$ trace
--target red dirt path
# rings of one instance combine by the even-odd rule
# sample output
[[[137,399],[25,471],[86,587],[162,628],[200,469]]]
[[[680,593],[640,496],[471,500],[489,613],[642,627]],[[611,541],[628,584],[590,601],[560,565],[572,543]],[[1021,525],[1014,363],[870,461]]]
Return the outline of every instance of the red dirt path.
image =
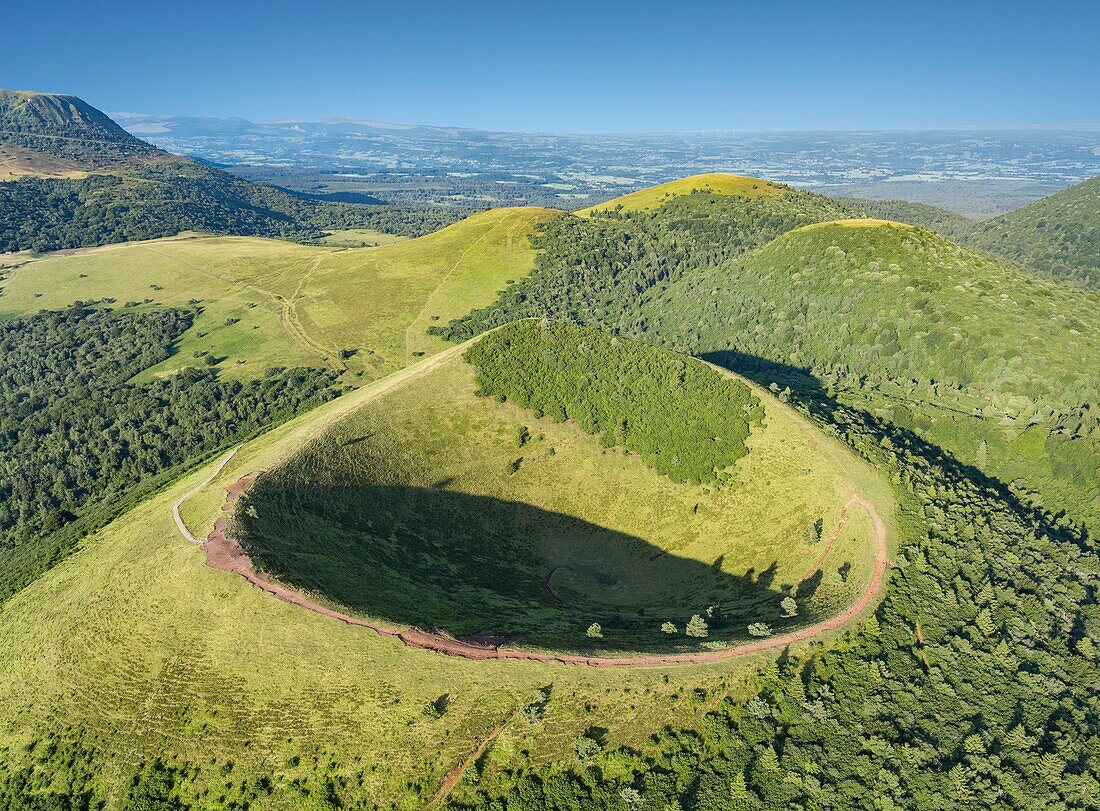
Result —
[[[213,529],[202,544],[209,567],[239,574],[254,585],[283,601],[348,624],[369,629],[379,634],[398,638],[407,646],[475,660],[508,659],[581,665],[597,667],[648,666],[714,662],[801,642],[842,626],[863,612],[878,597],[888,563],[884,523],[871,502],[858,495],[853,495],[843,507],[840,524],[829,544],[829,548],[846,520],[848,507],[856,503],[868,512],[874,525],[876,540],[875,564],[870,583],[858,600],[837,616],[789,633],[736,645],[720,650],[694,653],[641,655],[626,657],[602,657],[560,653],[525,651],[473,644],[435,633],[395,627],[374,621],[360,618],[323,606],[296,589],[275,582],[266,575],[255,570],[251,560],[236,540],[227,534],[226,526],[234,504],[256,479],[258,473],[249,473],[227,489],[227,499]]]

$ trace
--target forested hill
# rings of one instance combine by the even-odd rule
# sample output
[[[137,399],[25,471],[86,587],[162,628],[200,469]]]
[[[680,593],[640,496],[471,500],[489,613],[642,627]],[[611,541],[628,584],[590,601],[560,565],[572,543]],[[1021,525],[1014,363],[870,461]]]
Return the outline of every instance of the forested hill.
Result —
[[[1062,509],[1093,527],[1100,526],[1100,487],[1091,473],[1100,465],[1097,367],[1100,346],[1094,325],[1100,321],[1100,300],[1095,293],[1049,281],[921,228],[865,219],[804,226],[804,222],[829,218],[828,211],[851,211],[846,203],[802,193],[753,199],[698,193],[675,197],[654,210],[587,218],[565,217],[544,227],[536,272],[507,289],[496,303],[440,330],[455,340],[520,317],[546,316],[598,327],[704,357],[780,385],[810,385],[917,433],[1010,486],[1033,503],[1055,511]]]
[[[249,182],[222,171],[160,150],[130,135],[104,114],[76,97],[0,90],[0,252],[88,247],[126,241],[156,238],[193,230],[232,235],[247,235],[306,240],[320,238],[323,229],[366,227],[415,235],[424,232],[415,219],[389,207],[305,200],[276,188]]]
[[[105,114],[75,96],[38,93],[30,91],[10,91],[0,89],[0,144],[14,152],[17,147],[41,155],[71,161],[75,170],[87,170],[160,159],[173,159],[170,155],[131,135]]]
[[[935,206],[901,200],[838,199],[873,216],[930,228],[954,240],[1011,260],[1027,270],[1061,281],[1095,289],[1100,288],[1100,178],[1092,178],[1018,209],[988,220],[978,221]]]
[[[1025,269],[1058,280],[1094,288],[1100,287],[1100,178],[1094,178],[987,221],[979,221],[936,206],[904,200],[881,200],[843,197],[829,198],[757,178],[723,174],[702,174],[644,189],[577,212],[582,217],[610,216],[627,217],[660,210],[670,215],[684,195],[700,194],[783,213],[793,205],[807,213],[816,208],[815,221],[853,217],[871,217],[901,222],[933,230],[948,238],[1013,261]]]
[[[979,224],[968,237],[968,242],[985,250],[1011,258],[1024,266],[1060,280],[1073,282],[1094,288],[1100,288],[1100,176],[1083,182],[1023,207]]]

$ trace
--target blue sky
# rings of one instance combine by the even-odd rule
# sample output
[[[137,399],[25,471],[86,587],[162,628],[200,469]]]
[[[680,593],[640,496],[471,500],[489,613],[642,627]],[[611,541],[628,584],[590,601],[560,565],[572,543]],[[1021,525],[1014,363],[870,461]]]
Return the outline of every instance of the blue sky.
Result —
[[[107,111],[313,120],[340,117],[517,131],[604,132],[713,130],[910,128],[963,125],[1100,123],[1100,3],[1076,2],[825,2],[599,2],[353,2],[250,0],[188,3],[0,0],[0,86],[72,93]]]

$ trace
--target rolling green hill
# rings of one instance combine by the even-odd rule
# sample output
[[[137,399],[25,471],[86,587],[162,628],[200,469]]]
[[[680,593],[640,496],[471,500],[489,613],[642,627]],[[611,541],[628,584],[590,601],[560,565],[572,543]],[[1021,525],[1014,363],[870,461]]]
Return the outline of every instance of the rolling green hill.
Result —
[[[659,208],[679,196],[701,193],[747,199],[781,197],[792,191],[789,187],[756,178],[720,173],[696,175],[647,188],[574,212],[577,216],[586,217],[597,213],[646,211]]]
[[[32,314],[42,308],[59,309],[78,301],[113,300],[143,308],[200,306],[193,323],[176,344],[176,352],[146,374],[164,374],[214,358],[223,376],[257,378],[270,366],[325,366],[343,372],[348,383],[362,383],[403,367],[407,361],[439,350],[445,344],[425,334],[426,326],[448,320],[491,302],[499,290],[529,273],[536,257],[530,240],[538,225],[559,215],[547,209],[527,208],[485,211],[428,236],[376,248],[342,249],[299,245],[266,239],[231,237],[182,237],[113,246],[21,262],[0,281],[0,319]]]
[[[518,317],[550,316],[610,330],[716,360],[786,386],[812,384],[921,434],[1052,511],[1065,510],[1091,526],[1100,526],[1100,487],[1089,473],[1100,461],[1097,415],[1097,333],[1100,305],[1097,294],[1053,282],[920,228],[867,220],[812,224],[838,209],[850,215],[840,203],[798,191],[797,196],[773,196],[764,201],[698,193],[671,198],[656,209],[620,217],[564,218],[546,229],[536,272],[507,290],[497,303],[440,330],[456,340]]]
[[[1016,210],[978,224],[967,238],[969,243],[988,251],[1011,259],[1054,279],[1076,283],[1090,288],[1100,288],[1100,178],[1092,178]]]
[[[194,230],[216,233],[314,240],[322,238],[326,230],[372,226],[417,235],[430,230],[431,216],[421,223],[387,207],[318,202],[299,198],[273,187],[250,183],[221,170],[161,151],[130,135],[104,114],[76,97],[19,91],[0,91],[0,252],[58,250],[161,237]]]
[[[651,187],[575,212],[581,218],[597,215],[628,216],[634,213],[662,211],[670,217],[669,204],[686,195],[700,194],[731,198],[746,207],[755,201],[762,210],[782,211],[792,204],[821,210],[810,218],[815,221],[856,217],[873,217],[919,226],[1001,257],[1048,277],[1096,288],[1100,282],[1100,178],[1094,178],[1003,215],[987,220],[977,220],[931,205],[902,200],[881,200],[843,197],[826,198],[761,179],[725,174],[702,174]],[[824,199],[834,200],[831,213]]]
[[[1096,295],[1063,289],[925,231],[886,222],[855,230],[848,221],[806,227],[787,234],[736,264],[700,272],[675,283],[639,311],[648,332],[712,359],[726,358],[735,368],[750,357],[809,371],[830,388],[847,391],[878,415],[915,431],[966,461],[1017,487],[1051,509],[1065,508],[1094,527],[1100,525],[1100,488],[1087,471],[1100,465],[1100,434],[1095,408],[1100,392],[1097,364],[1080,360],[1100,357],[1100,300]]]

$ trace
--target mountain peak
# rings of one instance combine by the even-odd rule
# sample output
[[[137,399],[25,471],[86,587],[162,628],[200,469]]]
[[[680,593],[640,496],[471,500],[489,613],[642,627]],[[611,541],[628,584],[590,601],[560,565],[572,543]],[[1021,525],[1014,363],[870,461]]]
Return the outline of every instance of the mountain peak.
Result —
[[[104,113],[76,96],[22,90],[16,91],[0,89],[0,162],[6,164],[17,161],[23,169],[22,174],[37,174],[36,165],[49,166],[62,162],[71,170],[91,171],[164,157],[165,153],[131,135]]]

